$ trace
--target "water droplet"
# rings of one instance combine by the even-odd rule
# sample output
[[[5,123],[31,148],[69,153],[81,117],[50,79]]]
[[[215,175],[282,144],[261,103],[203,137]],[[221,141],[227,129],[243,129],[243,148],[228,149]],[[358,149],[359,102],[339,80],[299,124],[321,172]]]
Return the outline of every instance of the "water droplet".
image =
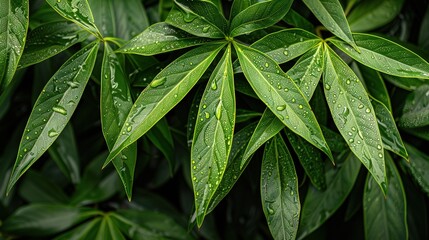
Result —
[[[332,87],[328,84],[325,84],[325,88],[326,90],[330,90],[331,88]]]
[[[131,132],[132,128],[132,126],[128,126],[126,130],[128,131],[126,132]]]
[[[371,111],[368,107],[365,111],[366,113],[370,113]]]
[[[278,105],[276,109],[279,111],[281,111],[285,110],[286,106],[287,105],[279,105],[279,107]]]
[[[195,20],[196,16],[197,15],[194,15],[188,12],[188,13],[185,14],[183,18],[185,22],[189,23]]]
[[[150,84],[150,86],[154,88],[158,87],[162,85],[166,82],[166,77],[161,77],[163,78],[153,80]]]
[[[52,107],[52,110],[63,115],[67,115],[67,111],[64,107],[60,106],[57,105],[57,106]]]
[[[48,136],[51,137],[55,137],[59,135],[57,131],[54,129],[52,129],[48,131]]]
[[[72,88],[78,88],[79,87],[79,83],[77,82],[67,81],[67,84]]]
[[[217,88],[217,85],[215,80],[214,80],[211,85],[211,89],[214,90],[218,89]]]
[[[346,81],[347,86],[348,85],[352,82],[348,79]]]
[[[361,104],[357,107],[360,109],[361,109],[365,106],[362,104]]]
[[[381,145],[377,145],[377,149],[381,150],[382,148],[382,146]]]
[[[206,26],[201,30],[205,33],[207,33],[209,30],[210,26]]]
[[[207,112],[205,112],[205,118],[208,118],[206,119],[210,118],[210,114]]]
[[[287,50],[284,50],[283,53],[285,56],[289,56],[287,55],[289,54]]]
[[[219,104],[218,104],[216,109],[215,116],[219,121],[221,117],[222,108],[222,104],[220,101]]]
[[[349,140],[350,143],[353,143],[354,141],[353,137],[352,139],[351,137]]]
[[[265,67],[268,68],[269,66],[269,64],[267,63],[265,63]]]
[[[207,105],[205,103],[202,107],[204,108],[202,109],[206,109],[207,107]]]
[[[303,109],[303,105],[299,104],[301,105],[297,106],[301,109]]]
[[[383,158],[383,154],[381,153],[379,153],[378,156],[379,158]]]

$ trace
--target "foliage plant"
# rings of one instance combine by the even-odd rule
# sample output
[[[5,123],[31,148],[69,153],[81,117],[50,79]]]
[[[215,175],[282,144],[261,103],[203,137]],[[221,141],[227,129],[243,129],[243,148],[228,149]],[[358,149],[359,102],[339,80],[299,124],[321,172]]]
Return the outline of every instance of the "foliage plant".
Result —
[[[326,239],[428,239],[429,154],[426,148],[429,138],[429,13],[427,1],[382,0],[173,0],[32,0],[0,0],[0,128],[1,134],[0,181],[0,239]]]

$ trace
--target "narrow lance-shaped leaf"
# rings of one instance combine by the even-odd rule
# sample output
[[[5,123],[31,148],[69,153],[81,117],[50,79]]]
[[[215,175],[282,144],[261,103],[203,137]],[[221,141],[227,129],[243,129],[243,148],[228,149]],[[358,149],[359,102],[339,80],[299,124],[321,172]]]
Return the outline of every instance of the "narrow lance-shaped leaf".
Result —
[[[353,36],[357,45],[359,48],[360,52],[358,52],[352,48],[349,47],[348,44],[340,40],[333,38],[329,40],[331,42],[342,51],[357,61],[369,67],[381,72],[391,75],[409,78],[422,78],[429,79],[429,63],[416,54],[396,43],[381,37],[373,35],[360,33],[355,33]]]
[[[254,1],[252,0],[234,0],[231,7],[230,18],[231,19],[242,11],[244,10],[253,4]]]
[[[390,155],[386,153],[386,168],[389,181],[387,187],[388,196],[386,197],[378,187],[373,185],[377,183],[368,175],[365,186],[363,201],[364,225],[366,239],[408,239],[408,235],[406,201],[405,193],[400,176]]]
[[[225,44],[210,44],[192,50],[178,58],[162,70],[138,97],[127,117],[119,135],[104,165],[106,165],[125,148],[137,140],[143,135],[177,104],[181,101],[197,82],[224,45]]]
[[[363,65],[359,65],[359,70],[362,75],[364,82],[369,94],[382,103],[390,111],[392,111],[390,97],[383,79],[380,73],[375,70],[370,68]]]
[[[314,32],[315,27],[314,26],[308,19],[297,12],[291,8],[288,12],[283,19],[284,22],[295,27],[303,29],[307,31]]]
[[[92,14],[91,9],[87,1],[88,0],[76,0],[72,1],[68,0],[46,0],[47,3],[64,18],[76,23],[88,31],[96,36],[101,39],[101,35],[94,22],[94,19]]]
[[[229,44],[227,49],[210,77],[210,78],[200,103],[199,109],[191,150],[191,174],[195,197],[195,205],[197,216],[197,224],[201,226],[210,201],[223,177],[231,147],[232,140],[235,122],[235,99],[231,53],[231,47]]]
[[[386,175],[382,142],[374,110],[364,87],[358,78],[345,62],[331,49],[327,47],[325,53],[325,70],[323,79],[325,94],[333,119],[341,134],[348,144],[353,153],[357,156],[371,173],[383,190],[386,191]]]
[[[128,113],[130,110],[133,104],[128,81],[127,76],[123,70],[118,58],[107,43],[105,43],[104,53],[101,76],[102,76],[101,85],[101,97],[100,101],[102,129],[108,148],[112,149],[116,139],[120,134],[121,127],[124,123]],[[113,161],[113,163],[120,177],[125,189],[125,191],[129,200],[131,199],[137,153],[137,145],[134,143],[123,150]]]
[[[143,32],[132,39],[119,49],[115,52],[144,55],[148,56],[180,49],[198,45],[202,44],[208,41],[208,39],[206,39],[192,35],[184,31],[170,25],[166,23],[160,22],[162,23],[157,23],[149,27]]]
[[[28,26],[29,12],[29,5],[28,0],[16,0],[12,1],[8,0],[1,0],[0,3],[0,72],[0,94],[3,93],[12,80],[19,61],[24,49]]]
[[[355,48],[356,48],[356,45],[346,18],[343,9],[339,0],[303,0],[303,1],[320,22],[330,31],[335,35],[342,39],[349,44]]]
[[[16,160],[8,186],[8,192],[16,182],[30,167],[51,145],[62,131],[67,123],[70,119],[82,95],[95,63],[99,42],[95,41],[82,49],[65,62],[48,82],[42,91],[33,108],[26,126],[25,131],[22,137]]]
[[[290,77],[284,73],[276,62],[261,52],[246,46],[239,44],[235,44],[240,64],[246,78],[258,96],[268,107],[286,126],[299,135],[324,152],[332,159],[332,155],[322,133],[321,129],[307,100],[301,91]]]
[[[421,127],[429,125],[429,85],[423,85],[418,88],[412,92],[406,97],[402,113],[397,124],[402,127],[409,128]]]
[[[405,144],[409,154],[409,162],[402,161],[402,166],[404,166],[417,184],[419,185],[421,190],[429,197],[429,171],[426,170],[429,169],[429,157],[426,153],[419,150],[410,144]]]
[[[289,10],[293,2],[292,0],[272,0],[270,1],[262,1],[254,4],[248,7],[239,13],[235,16],[233,16],[230,27],[230,35],[234,37],[245,34],[264,28],[268,27],[276,23],[282,19],[286,14]]]
[[[266,144],[264,155],[261,168],[261,199],[264,213],[271,233],[274,239],[295,239],[299,223],[300,205],[298,187],[298,178],[295,171],[295,167],[291,156],[284,141],[280,135],[276,135],[271,141]]]

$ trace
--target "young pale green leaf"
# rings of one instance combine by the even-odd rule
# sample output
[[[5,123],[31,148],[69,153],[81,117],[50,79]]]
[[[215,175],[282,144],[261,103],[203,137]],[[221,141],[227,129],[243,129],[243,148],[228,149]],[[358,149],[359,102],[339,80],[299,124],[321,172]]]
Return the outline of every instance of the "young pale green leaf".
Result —
[[[118,137],[106,161],[105,166],[125,148],[137,140],[143,135],[176,105],[180,102],[197,82],[214,59],[219,51],[224,47],[224,44],[210,44],[191,50],[175,60],[161,71],[143,92],[139,95],[127,117]]]
[[[406,144],[406,148],[409,154],[409,162],[402,161],[402,166],[404,166],[418,185],[419,185],[421,190],[429,197],[429,172],[426,170],[429,169],[429,156],[425,153],[419,150],[410,144]]]
[[[235,37],[241,35],[250,33],[256,30],[262,29],[273,25],[282,19],[286,15],[290,8],[293,2],[292,0],[272,0],[270,1],[262,1],[254,4],[248,7],[242,11],[232,18],[230,28],[230,36]]]
[[[283,19],[284,22],[295,27],[303,29],[310,32],[314,32],[314,26],[308,19],[301,15],[297,12],[291,8],[288,12]]]
[[[393,20],[399,13],[405,0],[372,0],[370,1],[362,1],[357,4],[353,9],[348,16],[348,20],[350,27],[353,32],[361,32],[370,31],[382,26],[383,26]]]
[[[83,41],[89,37],[89,33],[73,23],[64,21],[62,22],[55,22],[42,25],[33,30],[29,33],[24,52],[19,63],[19,68],[23,68],[43,61],[67,49],[75,44]]]
[[[149,27],[143,32],[132,39],[119,49],[118,48],[117,52],[133,54],[145,55],[147,56],[176,50],[202,44],[208,41],[208,39],[201,38],[190,34],[166,23],[160,22],[162,23],[157,23]]]
[[[423,85],[412,92],[406,97],[402,113],[397,124],[402,127],[409,128],[421,127],[429,125],[429,85]]]
[[[101,97],[100,102],[102,131],[108,147],[108,149],[112,149],[118,136],[120,135],[121,128],[124,124],[127,116],[133,104],[127,76],[123,70],[120,61],[107,42],[104,44],[104,53],[101,74]],[[120,177],[125,189],[128,199],[131,199],[137,153],[137,145],[134,143],[122,151],[113,161],[113,163]]]
[[[284,73],[276,62],[266,55],[252,48],[236,43],[235,45],[240,64],[246,78],[258,96],[268,107],[287,127],[324,152],[332,159],[332,155],[321,131],[320,127],[308,102],[303,94],[298,87],[288,75]]]
[[[429,63],[418,55],[403,47],[396,43],[376,35],[356,33],[353,36],[357,45],[359,48],[360,52],[358,52],[354,49],[350,48],[348,44],[338,39],[332,38],[329,41],[333,43],[337,47],[351,57],[362,64],[381,72],[391,75],[409,78],[420,78],[429,79]]]
[[[25,131],[22,137],[18,153],[8,186],[8,192],[16,182],[30,167],[52,144],[57,138],[64,128],[66,124],[70,119],[82,95],[93,69],[99,44],[97,40],[82,49],[65,62],[48,82],[42,91],[34,106],[26,126]]]
[[[398,130],[391,112],[386,106],[377,100],[373,99],[371,102],[376,114],[378,125],[382,139],[383,144],[384,148],[404,158],[404,159],[408,159],[408,154],[403,142],[400,134]]]
[[[377,123],[377,120],[369,98],[365,89],[361,82],[347,64],[331,49],[327,47],[325,53],[325,70],[323,79],[325,94],[333,119],[341,134],[348,144],[353,153],[357,156],[371,173],[385,192],[386,185],[386,176],[382,140]]]
[[[351,191],[357,178],[361,165],[359,161],[353,153],[347,153],[348,155],[344,162],[340,163],[335,167],[330,166],[326,173],[327,187],[325,191],[319,191],[310,185],[303,206],[298,234],[298,239],[302,239],[311,233],[323,224],[328,218],[332,216],[343,203]]]
[[[175,6],[170,12],[165,22],[171,25],[191,34],[199,37],[214,38],[216,39],[221,38],[225,38],[225,33],[215,25],[207,20],[205,17],[199,16],[191,11],[186,11],[180,8]]]
[[[311,33],[301,29],[286,29],[281,31],[280,31],[269,34],[252,44],[251,47],[263,52],[269,56],[273,59],[279,64],[287,62],[303,54],[311,49],[321,42],[321,39],[315,35]]]
[[[360,73],[361,73],[367,89],[369,94],[379,101],[386,107],[391,111],[392,111],[390,97],[383,79],[380,73],[374,70],[363,65],[359,66]]]
[[[402,183],[401,178],[390,155],[386,153],[386,168],[389,181],[387,187],[388,196],[386,197],[376,185],[376,183],[372,177],[368,174],[365,186],[363,201],[364,226],[366,239],[408,239],[406,200],[405,192]]]
[[[286,73],[288,75],[292,78],[304,94],[307,100],[311,99],[320,79],[322,75],[323,67],[323,44],[319,43],[316,47],[314,47],[302,56],[300,58],[293,67],[289,69]]]
[[[191,173],[195,199],[195,205],[197,217],[197,224],[201,226],[210,201],[223,177],[231,147],[235,123],[235,99],[233,73],[231,55],[231,47],[229,44],[227,49],[211,75],[199,106],[197,121],[195,125],[194,135],[191,150]]]
[[[298,184],[298,178],[295,171],[293,160],[285,143],[280,135],[276,135],[271,141],[266,144],[264,155],[262,160],[261,173],[261,182],[260,186],[262,206],[271,233],[274,239],[295,239],[298,228],[300,209],[301,207],[299,199]]]
[[[91,9],[87,1],[88,0],[77,0],[73,1],[65,0],[45,0],[49,5],[62,16],[67,19],[77,24],[97,37],[101,40],[102,37],[100,33],[95,24]]]
[[[28,0],[18,0],[14,1],[6,0],[1,0],[0,3],[1,7],[0,8],[0,95],[4,92],[13,79],[18,63],[23,52],[28,28],[29,10],[29,5]]]
[[[412,78],[407,78],[395,76],[384,74],[382,74],[384,79],[386,80],[395,86],[408,91],[412,91],[423,85],[427,84],[427,80],[426,79]]]
[[[320,153],[319,150],[300,137],[289,130],[284,128],[285,133],[299,160],[307,175],[310,179],[312,183],[317,189],[321,191],[326,189],[326,183],[324,170],[324,162]]]
[[[352,35],[351,31],[344,13],[343,9],[339,0],[302,0],[306,5],[316,17],[323,25],[325,27],[335,35],[349,44],[355,48],[356,48],[356,44]]]

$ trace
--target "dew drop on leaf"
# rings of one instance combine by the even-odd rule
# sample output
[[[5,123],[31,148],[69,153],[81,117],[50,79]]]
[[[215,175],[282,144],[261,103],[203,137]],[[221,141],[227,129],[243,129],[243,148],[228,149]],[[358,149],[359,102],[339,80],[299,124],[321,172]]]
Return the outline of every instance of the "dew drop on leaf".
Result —
[[[60,106],[57,105],[57,106],[52,107],[52,110],[63,115],[67,115],[67,111],[64,107]]]
[[[287,105],[279,105],[279,107],[278,105],[276,109],[279,111],[281,111],[285,110],[286,106]]]
[[[166,82],[166,77],[161,77],[163,78],[153,80],[150,84],[150,86],[154,88],[158,87],[162,85]]]
[[[48,136],[51,137],[55,137],[59,135],[57,131],[54,129],[52,129],[48,131]]]

